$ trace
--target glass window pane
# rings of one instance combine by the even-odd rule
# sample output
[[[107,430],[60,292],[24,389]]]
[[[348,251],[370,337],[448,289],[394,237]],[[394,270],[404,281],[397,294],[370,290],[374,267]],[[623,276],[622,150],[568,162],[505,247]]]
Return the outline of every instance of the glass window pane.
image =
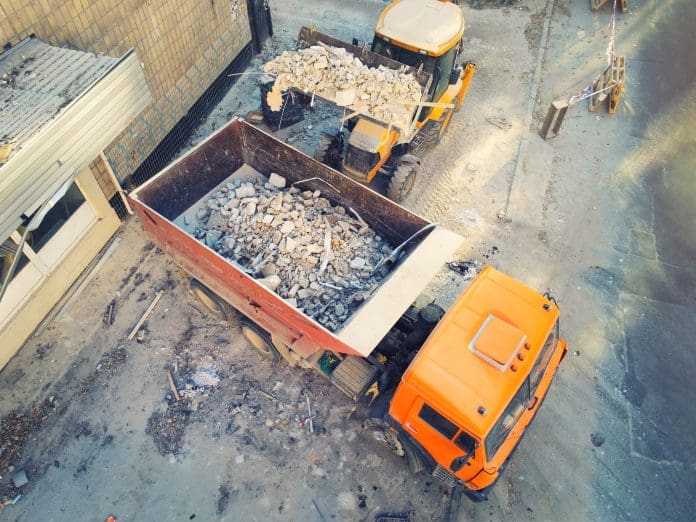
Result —
[[[524,411],[529,400],[529,381],[526,379],[506,409],[500,417],[491,431],[486,438],[486,450],[489,461],[492,458],[503,443],[512,429],[514,427]]]
[[[468,452],[472,451],[475,447],[475,439],[465,431],[462,431],[457,437],[454,442],[458,447]]]
[[[437,431],[446,437],[446,438],[451,440],[458,431],[458,427],[453,423],[448,420],[424,403],[419,413],[419,417]]]
[[[555,325],[546,341],[530,374],[530,379],[532,393],[535,391],[549,363],[550,359],[554,352],[558,341],[559,335],[558,321],[556,321]]]
[[[84,197],[75,183],[73,183],[66,193],[46,215],[38,228],[32,232],[27,241],[37,253],[53,236],[57,231],[75,212],[85,201]]]
[[[8,238],[4,243],[0,244],[0,285],[5,282],[12,263],[16,255],[18,246],[12,239]],[[29,261],[25,254],[22,253],[17,266],[10,281],[16,276]]]

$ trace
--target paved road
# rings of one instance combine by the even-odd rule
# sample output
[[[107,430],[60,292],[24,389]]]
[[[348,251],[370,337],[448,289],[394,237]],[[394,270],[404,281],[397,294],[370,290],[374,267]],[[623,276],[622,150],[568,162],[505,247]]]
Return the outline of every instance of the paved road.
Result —
[[[561,298],[562,328],[573,352],[562,367],[548,399],[488,504],[463,506],[464,518],[503,517],[529,519],[690,520],[696,507],[696,384],[696,183],[696,141],[694,137],[696,106],[696,56],[692,53],[696,19],[696,3],[688,0],[656,1],[630,2],[632,14],[617,16],[617,52],[626,56],[628,76],[625,95],[617,115],[589,114],[583,104],[573,108],[559,137],[546,143],[531,134],[523,172],[525,194],[518,197],[518,213],[499,243],[504,252],[496,261],[499,266],[538,287],[550,287]],[[612,8],[592,14],[584,3],[557,2],[552,18],[538,109],[542,114],[550,101],[575,91],[603,68]]]

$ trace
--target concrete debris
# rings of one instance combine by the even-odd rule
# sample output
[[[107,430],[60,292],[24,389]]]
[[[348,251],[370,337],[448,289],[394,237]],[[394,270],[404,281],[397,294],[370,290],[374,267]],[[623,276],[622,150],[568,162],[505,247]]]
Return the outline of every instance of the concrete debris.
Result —
[[[218,385],[221,379],[215,369],[210,366],[203,366],[194,373],[191,378],[195,385],[200,388],[207,387],[214,387]]]
[[[264,65],[263,70],[268,73],[276,75],[275,85],[267,97],[268,104],[280,110],[279,98],[282,92],[294,88],[319,96],[351,110],[367,115],[405,130],[409,128],[417,103],[421,101],[421,88],[412,74],[382,66],[372,68],[365,65],[357,58],[344,49],[327,46],[313,46],[296,51],[285,51]]]
[[[268,183],[273,186],[280,189],[285,188],[286,182],[285,178],[281,176],[276,173],[271,173],[271,174],[269,178]]]
[[[289,304],[317,321],[331,331],[336,331],[377,286],[383,275],[379,273],[372,274],[372,269],[393,250],[383,239],[340,206],[334,206],[317,191],[286,187],[286,179],[275,173],[268,182],[245,182],[233,189],[218,189],[206,202],[196,216],[203,216],[193,234],[196,238],[205,243],[269,289],[275,292]]]
[[[12,482],[15,488],[19,488],[25,485],[29,482],[27,474],[25,470],[22,469],[15,471],[12,477]]]

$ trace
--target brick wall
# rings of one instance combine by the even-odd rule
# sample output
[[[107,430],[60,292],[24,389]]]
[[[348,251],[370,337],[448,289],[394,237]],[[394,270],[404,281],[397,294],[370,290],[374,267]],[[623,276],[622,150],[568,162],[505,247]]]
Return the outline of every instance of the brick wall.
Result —
[[[236,0],[3,0],[0,4],[0,45],[16,43],[32,33],[48,43],[119,57],[131,48],[135,48],[144,70],[153,98],[153,104],[118,137],[105,152],[117,177],[122,180],[129,176],[182,117],[212,82],[251,40],[245,2]]]

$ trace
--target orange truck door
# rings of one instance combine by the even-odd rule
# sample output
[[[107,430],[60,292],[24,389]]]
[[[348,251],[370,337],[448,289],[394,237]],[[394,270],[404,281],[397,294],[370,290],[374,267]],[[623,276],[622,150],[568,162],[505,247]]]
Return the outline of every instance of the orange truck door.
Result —
[[[459,427],[422,400],[418,399],[414,403],[409,411],[404,427],[406,431],[424,447],[441,466],[450,471],[450,466],[456,459],[467,456],[467,451],[453,442],[457,441],[464,446],[470,446],[471,439],[466,432],[462,432]],[[455,474],[461,479],[467,481],[474,477],[479,470],[479,466],[475,465],[476,455],[474,454],[468,460]]]

